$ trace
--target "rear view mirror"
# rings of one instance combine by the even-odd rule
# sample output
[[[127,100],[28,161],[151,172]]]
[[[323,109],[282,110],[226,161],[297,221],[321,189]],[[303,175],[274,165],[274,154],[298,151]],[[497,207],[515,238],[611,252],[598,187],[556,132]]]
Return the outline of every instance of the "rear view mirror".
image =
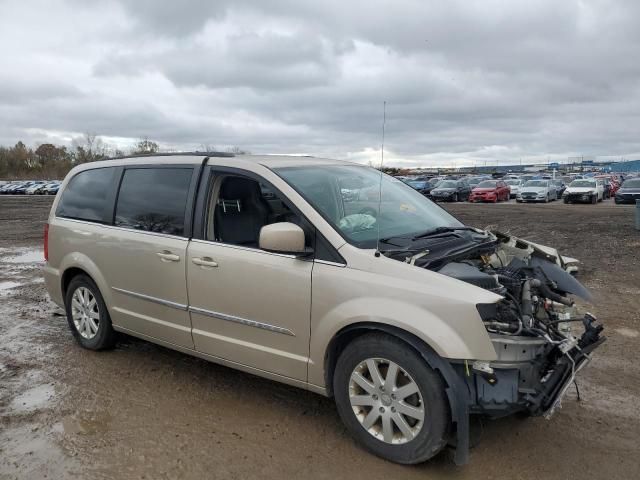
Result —
[[[288,222],[281,222],[263,226],[260,231],[259,240],[259,247],[264,250],[277,253],[304,255],[309,253],[309,250],[305,248],[305,234],[301,227],[295,224]]]

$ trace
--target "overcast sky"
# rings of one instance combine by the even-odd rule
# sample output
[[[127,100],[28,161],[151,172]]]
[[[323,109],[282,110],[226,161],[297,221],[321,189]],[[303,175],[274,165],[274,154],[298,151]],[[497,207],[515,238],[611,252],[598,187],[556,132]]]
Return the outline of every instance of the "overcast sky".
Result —
[[[81,0],[0,0],[0,144],[68,143],[83,132],[94,132],[110,143],[127,149],[137,138],[148,137],[168,149],[194,149],[203,144],[223,148],[236,145],[257,153],[301,153],[362,161],[379,162],[383,100],[387,101],[385,160],[390,165],[477,164],[551,158],[553,162],[580,155],[640,157],[640,2],[595,0],[414,1],[284,0],[225,1]]]

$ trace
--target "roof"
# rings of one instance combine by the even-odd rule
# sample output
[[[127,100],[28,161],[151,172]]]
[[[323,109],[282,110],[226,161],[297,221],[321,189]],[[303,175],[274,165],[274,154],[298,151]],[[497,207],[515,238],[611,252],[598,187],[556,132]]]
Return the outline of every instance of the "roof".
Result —
[[[209,164],[226,166],[249,167],[256,164],[262,165],[268,168],[293,167],[315,165],[348,165],[354,163],[344,161],[307,156],[295,155],[238,155],[215,152],[182,152],[178,153],[134,155],[82,164],[84,168],[96,168],[109,166],[159,164],[197,164],[202,162],[205,158],[209,158]]]

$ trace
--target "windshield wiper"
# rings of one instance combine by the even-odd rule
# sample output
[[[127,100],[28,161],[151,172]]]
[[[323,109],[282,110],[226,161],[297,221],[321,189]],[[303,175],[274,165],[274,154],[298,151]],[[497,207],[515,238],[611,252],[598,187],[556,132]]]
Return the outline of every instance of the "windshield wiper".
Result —
[[[417,235],[411,238],[412,241],[423,238],[439,234],[444,233],[459,231],[476,231],[477,229],[468,226],[456,227],[442,226],[425,232]]]

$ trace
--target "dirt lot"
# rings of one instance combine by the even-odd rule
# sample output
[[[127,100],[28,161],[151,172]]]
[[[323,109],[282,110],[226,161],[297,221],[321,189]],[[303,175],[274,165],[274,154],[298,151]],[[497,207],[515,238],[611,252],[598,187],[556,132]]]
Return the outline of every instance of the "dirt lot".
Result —
[[[471,463],[463,469],[454,467],[447,452],[426,464],[414,467],[398,466],[373,457],[354,444],[340,422],[331,400],[222,367],[128,337],[113,352],[95,353],[80,349],[74,342],[60,310],[49,301],[40,276],[42,227],[50,204],[50,198],[0,197],[0,479],[64,478],[372,478],[500,478],[511,479],[590,478],[637,479],[640,466],[640,234],[632,228],[633,208],[608,204],[593,205],[517,205],[513,202],[495,205],[458,204],[446,207],[468,224],[483,227],[491,224],[531,240],[560,247],[563,253],[583,260],[580,279],[593,291],[597,304],[589,308],[605,322],[609,339],[597,352],[594,362],[580,376],[581,403],[572,391],[553,420],[511,418],[474,425]]]

